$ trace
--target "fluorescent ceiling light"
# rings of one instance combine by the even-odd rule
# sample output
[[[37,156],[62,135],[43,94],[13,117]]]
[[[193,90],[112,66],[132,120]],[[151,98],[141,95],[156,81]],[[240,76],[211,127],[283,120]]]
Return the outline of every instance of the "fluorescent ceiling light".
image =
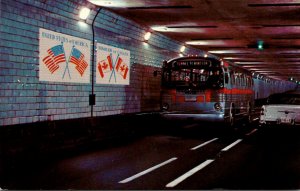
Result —
[[[154,26],[150,28],[152,29],[152,30],[160,32],[166,32],[171,31],[167,29],[169,28],[165,26]]]
[[[193,41],[187,41],[186,44],[193,45],[225,45],[224,41],[222,40],[195,40]]]
[[[245,53],[246,54],[247,53],[251,53],[249,51],[237,50],[209,50],[211,51],[207,51],[213,54],[225,54],[228,53],[226,54],[234,53],[232,54],[237,53],[242,53],[240,54]]]
[[[172,32],[176,33],[176,32],[180,33],[185,32],[194,32],[201,33],[205,32],[205,29],[197,28],[179,28],[164,26],[151,26],[151,29],[155,31],[162,32]]]
[[[237,59],[239,58],[229,57],[225,57],[222,59],[228,60],[232,60]]]
[[[134,1],[130,2],[131,1],[117,0],[87,0],[90,2],[96,5],[103,7],[119,7],[123,8],[134,7],[144,6],[145,3],[141,2]]]
[[[261,63],[265,63],[261,61],[252,61],[254,62],[248,61],[250,62],[246,61],[239,61],[239,64],[248,65],[256,65]]]

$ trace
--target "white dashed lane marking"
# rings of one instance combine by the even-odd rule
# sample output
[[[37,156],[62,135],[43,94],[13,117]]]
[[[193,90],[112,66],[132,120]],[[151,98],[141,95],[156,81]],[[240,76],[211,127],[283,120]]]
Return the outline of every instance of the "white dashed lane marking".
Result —
[[[235,146],[243,140],[241,139],[239,139],[237,140],[231,144],[221,150],[222,151],[227,151],[233,147]]]
[[[139,173],[134,175],[119,182],[120,183],[127,183],[146,174],[159,168],[163,166],[172,162],[178,158],[175,157],[173,158],[172,158],[159,164],[152,167]]]
[[[249,136],[256,132],[258,129],[253,129],[253,130],[245,135]]]
[[[214,138],[214,139],[208,141],[197,146],[190,149],[191,150],[195,150],[200,148],[208,144],[217,140],[218,140],[218,138]]]
[[[207,160],[194,168],[184,174],[171,182],[166,185],[166,187],[174,187],[185,180],[186,179],[194,174],[207,166],[215,160],[208,159],[210,160]]]

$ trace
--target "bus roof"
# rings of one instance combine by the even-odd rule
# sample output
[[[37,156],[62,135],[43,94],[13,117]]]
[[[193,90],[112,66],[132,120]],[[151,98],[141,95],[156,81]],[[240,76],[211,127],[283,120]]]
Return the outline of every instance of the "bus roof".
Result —
[[[215,62],[220,62],[221,64],[221,60],[216,58],[211,57],[195,56],[185,56],[181,57],[178,57],[171,59],[167,61],[166,60],[167,64],[172,63],[175,61],[179,61],[186,60],[194,59],[198,60],[196,59],[203,60],[209,60]],[[245,73],[251,74],[250,73],[252,72],[242,67],[237,65],[230,62],[224,61],[228,64],[227,65],[234,68],[234,70],[243,71]]]
[[[194,56],[185,56],[183,57],[178,57],[168,60],[167,63],[168,63],[180,60],[196,59],[207,60],[215,61],[219,61],[220,63],[220,60],[215,58],[208,57]]]

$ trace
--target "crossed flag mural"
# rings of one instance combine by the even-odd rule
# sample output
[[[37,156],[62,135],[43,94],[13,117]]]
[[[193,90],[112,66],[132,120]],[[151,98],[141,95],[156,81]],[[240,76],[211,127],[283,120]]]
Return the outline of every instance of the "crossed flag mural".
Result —
[[[97,43],[96,47],[97,47],[96,71],[96,83],[99,84],[110,84],[125,85],[129,85],[130,83],[130,51],[128,50],[112,46],[100,43]]]
[[[60,63],[66,63],[65,69],[62,78],[66,77],[64,76],[67,71],[69,75],[69,79],[71,76],[69,69],[69,63],[70,63],[74,64],[76,69],[82,77],[88,65],[86,61],[85,60],[85,56],[74,46],[73,45],[69,59],[67,61],[63,45],[64,44],[58,45],[54,46],[47,50],[48,55],[46,55],[43,59],[44,64],[46,65],[48,69],[51,73],[52,74],[57,70],[60,68]]]
[[[128,65],[124,62],[122,58],[118,55],[114,64],[112,60],[112,54],[109,54],[105,59],[98,62],[98,70],[101,77],[102,78],[106,77],[105,76],[105,75],[110,74],[109,81],[110,82],[112,78],[113,75],[114,77],[115,83],[116,81],[116,71],[125,81],[127,78],[127,76],[129,69]]]
[[[39,80],[43,81],[75,83],[91,83],[91,54],[92,56],[91,47],[91,41],[81,38],[76,37],[41,28],[39,29]],[[130,51],[128,50],[119,48],[104,44],[97,43],[95,68],[96,82],[98,84],[108,84],[129,85],[130,79]]]
[[[82,77],[84,73],[88,66],[88,64],[85,60],[84,54],[78,49],[74,46],[72,47],[70,55],[68,59],[66,57],[65,50],[64,52],[63,42],[61,45],[57,45],[52,47],[47,50],[47,55],[42,59],[44,63],[48,69],[51,74],[55,73],[61,67],[61,63],[65,63],[64,71],[62,75],[62,79],[64,79],[67,73],[70,80],[71,79],[71,75],[69,67],[69,63],[75,64],[75,68]],[[103,79],[109,75],[108,84],[113,81],[118,84],[116,75],[120,75],[123,80],[127,80],[128,78],[129,66],[119,54],[116,57],[115,61],[113,61],[113,56],[111,52],[106,58],[98,62],[97,66],[100,77]]]

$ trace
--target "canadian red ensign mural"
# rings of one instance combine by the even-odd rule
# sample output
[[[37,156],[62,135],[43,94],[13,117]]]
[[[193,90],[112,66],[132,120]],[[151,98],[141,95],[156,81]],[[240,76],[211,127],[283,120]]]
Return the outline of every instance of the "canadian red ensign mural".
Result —
[[[129,85],[130,73],[130,51],[98,43],[97,46],[97,66],[96,64],[97,70],[97,74],[96,83],[99,84],[110,84]]]

